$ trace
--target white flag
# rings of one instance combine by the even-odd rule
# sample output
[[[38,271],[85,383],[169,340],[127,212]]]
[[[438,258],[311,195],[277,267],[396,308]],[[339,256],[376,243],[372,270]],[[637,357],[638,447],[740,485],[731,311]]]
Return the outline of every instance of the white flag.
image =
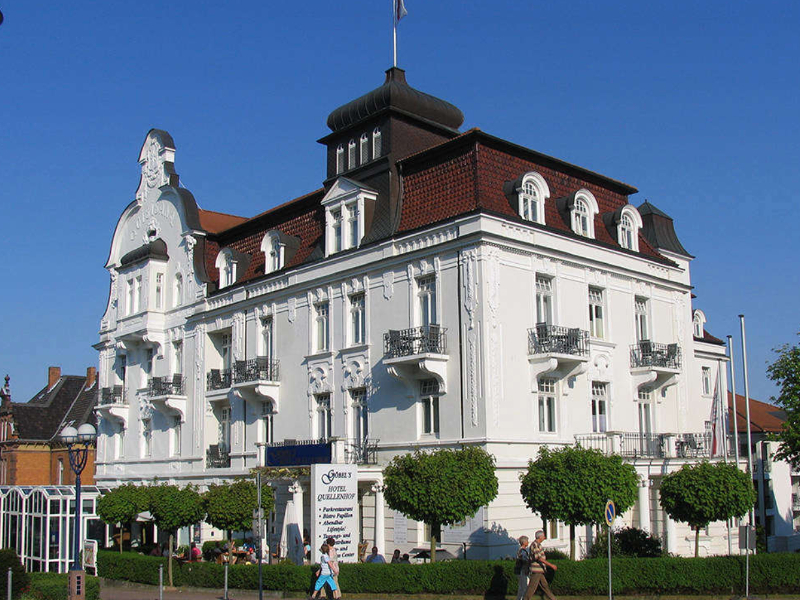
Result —
[[[395,0],[395,23],[399,22],[403,17],[407,15],[407,11],[404,5],[404,0]]]

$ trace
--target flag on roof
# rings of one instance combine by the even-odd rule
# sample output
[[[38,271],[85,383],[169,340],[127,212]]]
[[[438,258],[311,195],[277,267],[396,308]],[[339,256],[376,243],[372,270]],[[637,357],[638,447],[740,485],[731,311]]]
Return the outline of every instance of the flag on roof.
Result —
[[[395,4],[395,23],[399,22],[403,17],[407,15],[407,11],[404,5],[404,0],[394,0]]]

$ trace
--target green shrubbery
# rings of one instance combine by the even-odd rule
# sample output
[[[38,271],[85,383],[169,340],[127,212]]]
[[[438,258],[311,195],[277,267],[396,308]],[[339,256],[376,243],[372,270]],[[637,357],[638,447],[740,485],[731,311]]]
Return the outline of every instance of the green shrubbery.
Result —
[[[14,549],[0,549],[0,576],[2,576],[2,587],[4,594],[6,587],[6,579],[9,567],[12,569],[12,598],[15,600],[21,596],[22,592],[28,588],[29,584],[29,576],[25,571],[17,554]]]
[[[46,573],[30,573],[30,587],[28,592],[23,596],[23,600],[67,600],[68,596],[68,574]],[[86,590],[85,596],[87,600],[99,600],[100,594],[99,580],[95,577],[86,576],[85,580]]]
[[[493,594],[504,589],[510,596],[516,593],[516,577],[513,573],[513,561],[461,561],[416,565],[341,564],[340,582],[344,590],[354,593],[386,594],[391,593]],[[614,593],[621,594],[739,594],[744,588],[744,556],[701,558],[613,558],[612,563]],[[751,564],[751,591],[758,593],[799,593],[800,589],[797,574],[800,570],[800,554],[768,554],[753,557]],[[607,591],[607,560],[598,558],[575,562],[566,560],[556,561],[558,569],[551,587],[556,595],[604,595]],[[101,551],[98,556],[100,574],[105,578],[155,585],[158,581],[158,564],[166,564],[166,559],[132,554]],[[312,586],[314,566],[264,565],[264,589],[305,592]],[[224,574],[223,567],[212,563],[187,563],[175,569],[174,580],[176,586],[222,588]],[[230,588],[253,589],[257,588],[257,567],[250,565],[234,565],[229,568]]]
[[[612,540],[612,557],[636,557],[649,558],[662,557],[663,553],[660,538],[648,535],[645,531],[632,527],[627,527],[613,531]],[[607,534],[607,528],[602,528],[595,540],[588,554],[587,558],[607,558],[608,539]]]

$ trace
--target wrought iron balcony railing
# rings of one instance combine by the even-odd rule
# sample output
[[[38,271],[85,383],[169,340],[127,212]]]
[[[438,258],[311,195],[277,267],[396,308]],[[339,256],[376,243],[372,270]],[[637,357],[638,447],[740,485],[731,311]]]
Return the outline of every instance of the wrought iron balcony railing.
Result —
[[[229,451],[223,444],[218,444],[216,445],[212,445],[207,449],[206,462],[206,468],[226,468],[230,467],[231,463]]]
[[[123,386],[114,386],[110,387],[102,388],[100,394],[98,401],[99,405],[118,404],[127,404],[127,400],[123,391]]]
[[[588,350],[589,332],[576,328],[569,328],[542,323],[528,330],[528,351],[530,355],[554,353],[578,356],[587,356]]]
[[[393,358],[426,353],[447,354],[446,343],[446,329],[437,325],[431,325],[400,330],[391,330],[384,334],[384,352],[386,357]]]
[[[657,367],[673,369],[681,369],[681,348],[677,343],[669,344],[659,344],[647,340],[643,340],[635,344],[630,347],[630,363],[632,368],[647,367]]]
[[[663,436],[659,434],[631,432],[622,432],[621,455],[628,457],[646,457],[661,458],[665,456],[665,452]]]
[[[379,440],[348,440],[348,444],[345,450],[345,459],[347,463],[356,464],[373,465],[377,464],[377,452]]]
[[[207,390],[217,390],[231,387],[232,375],[231,369],[222,370],[216,369],[211,369],[207,374]]]
[[[266,357],[256,357],[258,358],[241,361],[236,361],[233,371],[233,381],[235,384],[259,381],[280,381],[280,364],[278,360],[270,359]]]
[[[155,397],[171,395],[180,396],[185,395],[184,384],[184,379],[182,375],[178,374],[169,377],[154,377],[149,380],[147,395],[150,397]]]
[[[676,454],[680,457],[711,457],[712,451],[712,434],[708,432],[706,433],[686,433],[678,435],[676,439]]]

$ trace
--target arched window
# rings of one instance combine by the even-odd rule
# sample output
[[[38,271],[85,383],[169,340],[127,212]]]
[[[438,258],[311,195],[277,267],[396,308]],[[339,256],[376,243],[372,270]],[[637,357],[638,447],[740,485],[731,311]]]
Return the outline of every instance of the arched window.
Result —
[[[173,295],[173,306],[176,307],[181,306],[183,302],[183,278],[181,273],[176,273],[174,282]]]
[[[220,288],[226,287],[235,284],[237,277],[237,264],[230,249],[223,249],[219,254],[216,261],[216,266],[220,274]]]
[[[704,338],[704,327],[706,320],[705,316],[702,310],[696,309],[695,308],[693,316],[693,336],[697,338]]]
[[[345,170],[345,166],[344,157],[345,159],[344,150],[344,146],[341,144],[339,144],[336,150],[336,173],[339,174]]]
[[[277,270],[281,268],[281,247],[280,242],[276,236],[272,241],[271,245],[270,254],[271,270],[273,271]]]
[[[356,147],[356,143],[354,139],[350,139],[348,146],[348,169],[352,169],[357,166]]]
[[[571,223],[573,232],[584,237],[595,238],[594,222],[595,218],[599,211],[597,202],[593,194],[584,188],[575,193],[571,213]]]
[[[360,164],[364,164],[369,161],[369,139],[367,133],[362,133],[360,140]]]
[[[262,240],[261,250],[265,255],[265,273],[270,273],[284,268],[285,264],[285,245],[282,241],[279,233],[273,230],[267,233]]]
[[[634,242],[633,238],[634,234],[632,221],[629,215],[623,214],[619,224],[619,242],[622,247],[631,250],[635,249],[633,248]]]
[[[578,235],[589,236],[589,210],[585,202],[579,199],[575,201],[573,216],[574,214],[574,230]]]
[[[542,224],[545,224],[544,205],[545,199],[549,197],[549,189],[543,177],[539,173],[532,172],[526,174],[522,177],[521,184],[517,189],[519,205],[518,210],[521,217],[526,220]]]
[[[376,127],[373,131],[372,135],[373,155],[373,160],[380,157],[382,152],[381,131],[379,127]]]

